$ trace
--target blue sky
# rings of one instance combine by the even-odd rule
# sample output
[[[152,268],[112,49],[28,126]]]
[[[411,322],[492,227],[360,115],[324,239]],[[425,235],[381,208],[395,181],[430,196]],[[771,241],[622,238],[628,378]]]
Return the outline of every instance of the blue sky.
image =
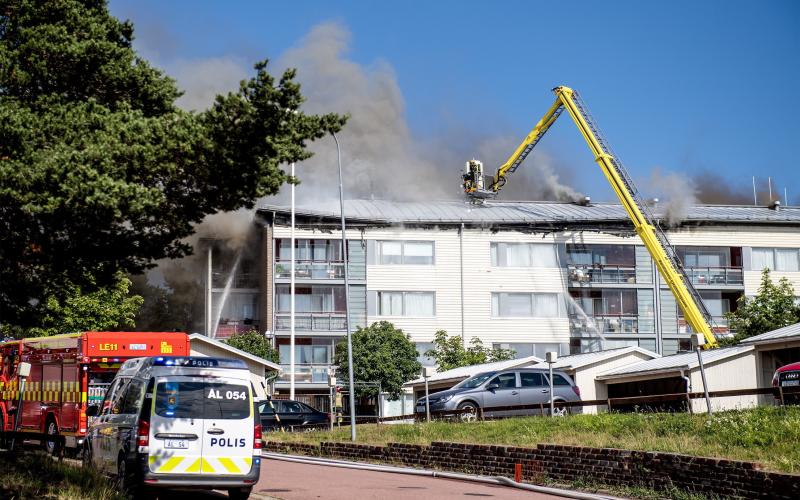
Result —
[[[752,196],[751,175],[765,182],[770,175],[782,198],[786,186],[791,204],[800,204],[800,166],[795,154],[800,138],[800,1],[549,2],[347,2],[231,2],[111,0],[112,14],[134,21],[141,53],[169,71],[175,62],[228,57],[249,64],[260,58],[277,58],[296,45],[318,24],[333,21],[351,31],[348,59],[368,69],[384,63],[392,69],[403,98],[405,118],[414,137],[452,137],[453,131],[463,128],[472,136],[502,132],[521,139],[552,102],[551,87],[562,84],[578,88],[616,151],[646,192],[653,168],[692,179],[704,171],[719,176],[708,181],[717,187],[724,181]],[[557,158],[569,183],[594,197],[609,198],[600,173],[566,115],[542,143],[543,151]],[[695,187],[702,191],[710,187],[701,183]]]

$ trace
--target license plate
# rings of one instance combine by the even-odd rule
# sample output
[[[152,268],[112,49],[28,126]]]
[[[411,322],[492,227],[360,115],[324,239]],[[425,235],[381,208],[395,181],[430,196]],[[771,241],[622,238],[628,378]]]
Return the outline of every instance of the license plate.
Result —
[[[165,448],[172,449],[188,449],[188,440],[182,440],[166,439],[165,442]]]
[[[785,380],[781,382],[781,385],[785,387],[790,386],[800,386],[800,380]]]

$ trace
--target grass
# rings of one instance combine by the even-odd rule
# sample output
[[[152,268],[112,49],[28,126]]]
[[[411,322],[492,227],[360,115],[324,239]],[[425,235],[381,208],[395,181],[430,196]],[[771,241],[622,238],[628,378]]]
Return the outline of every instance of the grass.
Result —
[[[112,488],[108,481],[98,473],[62,462],[58,462],[41,452],[32,453],[28,452],[14,453],[5,451],[0,453],[0,498],[12,500],[38,498],[36,499],[71,500],[81,499],[92,500],[121,500],[126,498]]]
[[[411,424],[382,425],[368,424],[358,426],[358,443],[383,445],[390,442],[418,444],[427,444],[436,441],[523,446],[533,446],[539,443],[544,443],[668,452],[757,462],[769,470],[794,473],[800,472],[800,407],[762,407],[753,409],[719,412],[712,416],[675,413],[577,415],[563,418],[524,417],[473,423],[438,422]],[[272,432],[264,435],[266,440],[315,444],[324,441],[348,441],[350,437],[349,427],[344,426],[331,432],[295,433]]]

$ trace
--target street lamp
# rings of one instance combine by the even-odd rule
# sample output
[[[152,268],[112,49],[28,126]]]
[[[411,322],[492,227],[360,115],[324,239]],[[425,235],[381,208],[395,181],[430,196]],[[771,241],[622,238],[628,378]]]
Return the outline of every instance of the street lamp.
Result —
[[[559,353],[552,351],[546,353],[546,361],[549,367],[549,375],[550,411],[550,416],[553,417],[554,415],[554,397],[553,390],[554,386],[553,381],[553,365],[557,360]]]
[[[335,142],[337,150],[337,159],[339,182],[339,190],[341,221],[342,243],[342,251],[344,266],[345,294],[346,322],[346,328],[348,359],[349,389],[351,432],[351,441],[356,442],[355,390],[353,364],[352,341],[350,323],[349,292],[349,277],[348,254],[344,207],[343,180],[341,162],[341,154],[339,142],[335,133],[331,132]]]
[[[290,394],[289,399],[294,401],[295,397],[295,182],[291,183],[291,215],[290,250]],[[294,180],[295,170],[295,162],[291,162],[291,176]]]
[[[426,416],[426,421],[430,423],[430,415],[429,392],[428,381],[429,377],[435,373],[435,368],[427,366],[423,368],[422,375],[424,379],[425,383],[425,394]]]
[[[707,385],[705,370],[701,353],[702,347],[705,343],[705,339],[703,335],[699,333],[694,333],[691,337],[692,344],[696,352],[699,364],[707,408],[707,412],[710,417],[712,414],[712,408]]]

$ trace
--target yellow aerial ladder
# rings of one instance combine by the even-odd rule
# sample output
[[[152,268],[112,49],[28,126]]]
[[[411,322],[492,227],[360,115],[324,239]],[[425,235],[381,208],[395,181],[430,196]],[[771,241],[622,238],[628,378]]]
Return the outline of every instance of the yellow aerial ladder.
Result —
[[[475,202],[494,197],[506,182],[506,176],[517,169],[560,115],[565,108],[582,134],[604,174],[633,223],[635,230],[648,250],[664,280],[674,295],[688,323],[695,332],[702,333],[706,340],[705,347],[709,348],[718,345],[710,324],[711,316],[706,309],[699,294],[687,276],[680,260],[666,236],[642,199],[628,174],[603,137],[578,93],[570,88],[562,86],[555,88],[556,101],[504,164],[500,166],[493,177],[483,175],[483,164],[475,159],[467,162],[462,178],[464,191]]]

